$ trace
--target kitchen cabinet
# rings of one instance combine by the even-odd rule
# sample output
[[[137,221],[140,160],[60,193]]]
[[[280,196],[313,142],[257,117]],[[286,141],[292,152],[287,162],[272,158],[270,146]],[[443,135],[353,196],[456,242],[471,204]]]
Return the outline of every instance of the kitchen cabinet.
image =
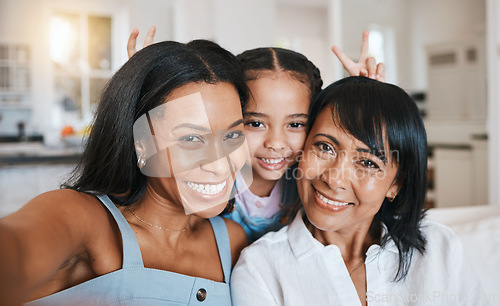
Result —
[[[486,96],[487,92],[486,87],[486,74],[484,40],[479,38],[460,41],[431,45],[427,47],[428,92],[427,105],[429,119],[446,119],[485,120],[487,108]]]

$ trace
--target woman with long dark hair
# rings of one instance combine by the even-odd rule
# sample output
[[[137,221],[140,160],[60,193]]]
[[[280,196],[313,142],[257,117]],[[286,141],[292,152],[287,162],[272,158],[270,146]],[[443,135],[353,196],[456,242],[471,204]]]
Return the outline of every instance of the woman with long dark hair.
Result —
[[[247,153],[243,131],[241,103],[246,101],[248,94],[241,67],[233,55],[213,42],[199,40],[186,43],[164,42],[151,45],[134,55],[111,79],[104,90],[82,158],[71,179],[59,190],[48,192],[34,198],[18,211],[0,220],[0,304],[28,302],[33,305],[76,305],[115,304],[148,305],[161,303],[184,305],[201,302],[212,305],[229,305],[231,301],[229,287],[230,271],[246,241],[244,230],[235,222],[218,217],[230,198],[235,176],[246,163]]]

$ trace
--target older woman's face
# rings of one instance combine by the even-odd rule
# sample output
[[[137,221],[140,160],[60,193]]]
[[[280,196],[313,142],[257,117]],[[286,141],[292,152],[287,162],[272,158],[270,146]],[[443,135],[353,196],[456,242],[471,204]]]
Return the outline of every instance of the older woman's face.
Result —
[[[368,146],[351,135],[347,134],[333,123],[331,109],[327,106],[318,116],[307,138],[302,159],[299,164],[298,179],[298,189],[309,221],[320,230],[331,231],[353,230],[360,225],[369,225],[386,197],[390,197],[397,194],[398,188],[394,182],[397,171],[397,164],[389,160],[384,163],[383,158],[378,158]]]
[[[193,213],[203,217],[213,217],[221,212],[229,199],[235,178],[247,160],[248,151],[243,133],[242,112],[238,94],[234,86],[229,83],[208,84],[204,83],[192,83],[173,90],[164,103],[136,121],[134,128],[134,135],[137,153],[146,155],[146,165],[140,170],[149,177],[148,181],[157,194],[175,203],[181,203],[188,214]]]

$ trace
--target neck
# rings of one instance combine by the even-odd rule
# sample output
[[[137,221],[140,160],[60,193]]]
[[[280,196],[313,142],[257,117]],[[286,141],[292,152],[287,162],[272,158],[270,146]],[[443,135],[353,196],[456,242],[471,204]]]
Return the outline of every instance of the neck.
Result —
[[[347,261],[354,260],[365,257],[366,252],[371,245],[377,241],[373,238],[370,233],[370,224],[366,225],[367,224],[360,225],[356,228],[351,228],[343,230],[333,231],[326,231],[317,228],[313,225],[305,218],[306,227],[307,227],[315,239],[325,245],[335,244],[339,248],[343,258]]]
[[[133,223],[141,226],[149,231],[153,232],[157,235],[166,235],[177,240],[173,237],[180,237],[189,232],[194,225],[193,223],[193,215],[186,215],[182,203],[176,203],[159,195],[149,184],[144,195],[139,201],[127,207],[127,211],[132,215],[128,220],[133,220]]]
[[[257,196],[264,197],[265,197],[269,196],[274,187],[278,181],[279,180],[266,180],[260,177],[258,177],[254,176],[251,186],[249,188],[252,193]]]

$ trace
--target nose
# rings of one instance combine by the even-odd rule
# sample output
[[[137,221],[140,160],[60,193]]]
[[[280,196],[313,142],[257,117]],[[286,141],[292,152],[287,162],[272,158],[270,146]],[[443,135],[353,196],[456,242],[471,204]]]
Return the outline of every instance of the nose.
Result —
[[[229,159],[226,157],[221,157],[221,158],[213,160],[210,162],[206,163],[202,163],[200,167],[203,171],[210,172],[219,176],[227,176],[227,175],[230,171]]]
[[[338,156],[331,162],[321,175],[321,179],[333,190],[346,190],[351,182],[352,175],[352,171],[347,154],[339,152]]]
[[[269,129],[266,135],[264,142],[264,147],[271,150],[276,151],[282,150],[286,148],[287,146],[286,141],[286,137],[285,133],[283,129],[276,127],[274,127]]]
[[[230,170],[230,161],[228,157],[218,143],[215,135],[209,142],[209,143],[204,151],[204,157],[202,161],[201,159],[200,167],[203,171],[210,172],[217,175],[226,175]]]

